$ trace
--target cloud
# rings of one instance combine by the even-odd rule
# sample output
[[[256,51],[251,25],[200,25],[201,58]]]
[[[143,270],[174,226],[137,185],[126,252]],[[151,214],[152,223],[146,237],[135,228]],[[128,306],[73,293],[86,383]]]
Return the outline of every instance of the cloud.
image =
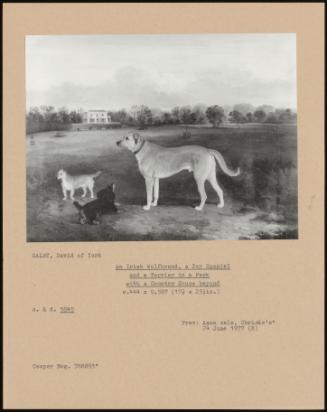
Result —
[[[296,108],[295,94],[296,88],[295,81],[286,80],[270,81],[264,81],[255,77],[251,72],[237,69],[231,69],[209,70],[196,73],[181,87],[165,87],[164,78],[159,82],[145,71],[135,67],[124,67],[116,72],[113,78],[96,85],[88,85],[66,82],[43,91],[29,91],[27,98],[27,106],[31,107],[43,104],[60,107],[92,109],[101,108],[108,109],[129,108],[135,104],[143,104],[153,107],[170,108],[180,105],[194,105],[200,103],[209,104],[234,104],[242,102],[248,102],[255,105],[266,104],[271,104],[275,106],[286,106]]]
[[[243,102],[247,102],[255,105],[268,104],[279,107],[287,107],[296,108],[296,84],[295,80],[287,80],[281,79],[272,81],[259,79],[249,71],[229,68],[230,69],[207,72],[199,76],[192,82],[189,85],[185,91],[185,97],[190,100],[197,96],[205,96],[205,103],[210,104],[232,105]]]
[[[155,82],[148,79],[145,72],[131,67],[126,67],[116,73],[115,78],[97,85],[86,86],[81,84],[67,83],[52,87],[45,91],[31,91],[28,95],[28,100],[27,105],[30,107],[43,104],[52,105],[56,107],[61,106],[65,106],[71,108],[82,107],[86,109],[102,108],[115,109],[122,107],[130,107],[135,104],[145,104],[151,106],[169,107],[183,103],[182,96],[172,92],[167,92],[158,86]]]
[[[157,107],[168,108],[178,105],[191,105],[200,102],[206,104],[233,104],[246,101],[255,105],[268,104],[296,108],[296,38],[294,34],[265,34],[142,35],[64,36],[27,36],[26,45],[26,82],[28,106],[47,104],[58,106],[113,109],[121,107],[129,107],[135,104],[144,104]]]

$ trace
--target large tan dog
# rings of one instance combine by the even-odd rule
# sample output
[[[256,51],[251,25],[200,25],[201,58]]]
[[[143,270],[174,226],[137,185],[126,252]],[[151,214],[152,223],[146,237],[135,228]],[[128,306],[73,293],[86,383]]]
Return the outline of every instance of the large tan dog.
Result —
[[[145,177],[147,196],[147,203],[143,208],[148,211],[151,206],[156,206],[158,201],[159,193],[159,179],[169,177],[183,170],[187,170],[193,172],[201,199],[200,205],[195,208],[197,210],[202,210],[207,198],[205,190],[205,181],[208,180],[217,194],[219,199],[218,207],[222,208],[224,205],[223,191],[218,184],[216,177],[216,159],[224,173],[230,176],[238,176],[241,170],[233,171],[228,168],[222,155],[217,151],[199,146],[192,145],[177,147],[163,147],[151,142],[145,141],[138,133],[132,133],[117,142],[118,146],[126,148],[135,154],[141,174]]]

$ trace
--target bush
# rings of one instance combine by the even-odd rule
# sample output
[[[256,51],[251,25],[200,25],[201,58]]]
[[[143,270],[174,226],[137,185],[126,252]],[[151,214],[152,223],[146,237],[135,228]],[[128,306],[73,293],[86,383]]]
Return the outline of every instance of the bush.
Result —
[[[58,131],[52,136],[57,138],[64,137],[67,135],[65,133]]]
[[[69,113],[67,109],[63,108],[56,110],[51,106],[43,106],[39,107],[31,108],[26,115],[26,134],[35,133],[49,131],[54,131],[69,130],[72,124],[72,118],[76,119],[74,112]]]

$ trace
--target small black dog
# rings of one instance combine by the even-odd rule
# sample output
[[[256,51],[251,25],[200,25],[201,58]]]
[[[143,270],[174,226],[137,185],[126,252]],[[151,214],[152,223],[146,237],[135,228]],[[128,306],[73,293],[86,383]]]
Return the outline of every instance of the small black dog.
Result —
[[[113,213],[117,212],[117,208],[115,204],[115,195],[114,191],[116,185],[112,184],[101,190],[97,194],[97,199],[90,202],[84,205],[81,205],[76,201],[73,202],[74,206],[79,210],[80,218],[80,223],[83,224],[89,223],[90,224],[98,224],[101,222],[99,220],[102,215],[108,213]]]

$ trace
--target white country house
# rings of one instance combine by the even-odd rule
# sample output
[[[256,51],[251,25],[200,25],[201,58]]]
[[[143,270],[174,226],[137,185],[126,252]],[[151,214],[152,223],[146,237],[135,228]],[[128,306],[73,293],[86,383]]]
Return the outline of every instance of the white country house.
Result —
[[[94,124],[110,124],[111,122],[111,117],[109,113],[107,111],[103,110],[89,110],[83,113],[83,123]]]

